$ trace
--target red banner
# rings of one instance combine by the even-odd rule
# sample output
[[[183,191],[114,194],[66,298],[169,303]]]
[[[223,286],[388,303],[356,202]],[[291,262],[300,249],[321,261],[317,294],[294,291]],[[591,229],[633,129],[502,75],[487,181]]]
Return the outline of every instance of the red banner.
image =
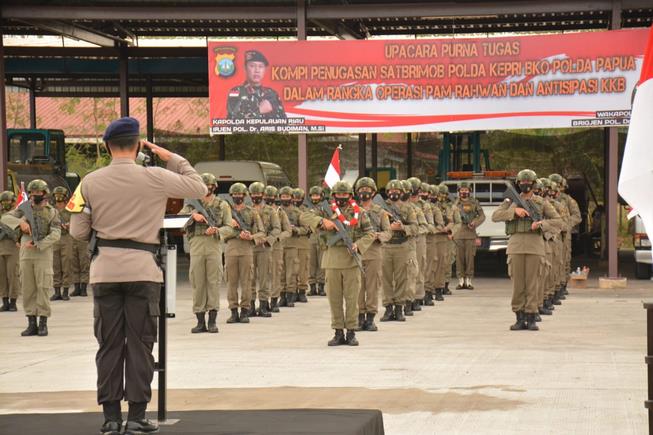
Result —
[[[209,42],[210,134],[274,132],[281,133],[446,131],[535,128],[620,126],[629,124],[632,91],[638,80],[648,29],[493,38],[459,39],[364,40],[360,41]]]

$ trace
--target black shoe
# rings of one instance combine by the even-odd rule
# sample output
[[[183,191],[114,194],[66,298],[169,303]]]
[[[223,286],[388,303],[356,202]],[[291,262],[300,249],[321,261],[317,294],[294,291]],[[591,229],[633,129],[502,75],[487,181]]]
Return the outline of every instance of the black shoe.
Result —
[[[9,298],[7,297],[3,297],[2,300],[2,306],[0,306],[0,312],[10,311],[9,310],[10,305]]]
[[[404,305],[404,316],[413,316],[414,314],[412,308],[412,302],[409,302]]]
[[[278,298],[274,297],[272,298],[271,299],[271,306],[270,311],[274,313],[278,313],[280,312],[278,302]]]
[[[336,328],[334,337],[328,342],[328,346],[335,346],[342,345],[346,344],[346,340],[342,329],[337,329]]]
[[[247,314],[248,314],[248,317],[256,317],[257,313],[256,306],[256,300],[251,300],[250,303],[250,308]]]
[[[380,320],[381,322],[385,322],[394,320],[394,309],[393,305],[386,305],[385,308],[386,311]]]
[[[421,306],[419,302],[421,300],[417,299],[412,302],[412,311],[420,311],[422,310]]]
[[[21,332],[21,336],[34,336],[38,335],[38,328],[36,318],[36,316],[27,316],[28,320],[28,326],[25,330]]]
[[[365,328],[364,330],[374,332],[372,331],[377,331],[378,329],[374,322],[375,314],[376,313],[367,313],[366,315]]]
[[[535,323],[536,322],[541,322],[542,320],[541,315],[540,317],[539,313],[535,313],[534,316]]]
[[[528,313],[530,314],[526,314],[526,329],[527,329],[531,331],[536,331],[540,329],[537,325],[536,320],[536,315],[533,313]]]
[[[545,305],[544,306],[538,309],[540,315],[551,315],[553,314],[552,311],[547,308],[545,303]]]
[[[227,321],[228,324],[234,323],[238,323],[239,321],[238,309],[236,308],[232,309],[231,310],[231,316]]]
[[[354,330],[359,331],[364,330],[366,326],[365,323],[365,314],[363,313],[359,313],[358,316],[358,325],[356,329]]]
[[[269,304],[267,300],[261,300],[260,299],[259,304],[258,316],[267,318],[272,317],[272,315],[269,309]]]
[[[406,319],[403,312],[403,305],[399,304],[398,304],[394,306],[394,319],[397,321],[406,321]]]
[[[17,310],[16,303],[16,299],[14,298],[10,298],[9,301],[9,311],[12,312],[16,312]]]
[[[197,321],[197,325],[193,328],[191,329],[191,333],[200,333],[207,332],[207,327],[205,321],[205,312],[198,312],[200,313],[195,313],[196,315]]]
[[[306,291],[304,290],[300,290],[297,297],[297,301],[301,303],[307,303],[308,301],[307,297],[306,296]]]
[[[443,293],[443,289],[441,288],[436,288],[435,291],[435,300],[438,301],[444,301]]]
[[[80,286],[80,296],[85,297],[87,296],[87,283],[81,283]]]
[[[38,336],[39,336],[43,337],[48,335],[47,321],[47,317],[43,316],[40,316],[39,319],[38,332]]]
[[[308,293],[308,296],[317,296],[318,294],[317,290],[316,283],[311,283],[310,285],[310,289]]]
[[[279,301],[278,306],[279,307],[287,307],[287,293],[285,292],[281,292]]]
[[[561,300],[566,300],[566,297],[564,291],[564,286],[561,286],[558,291],[558,299]]]
[[[140,435],[159,432],[159,428],[156,423],[146,419],[139,420],[133,421],[128,421],[126,425],[124,435]]]
[[[82,296],[81,295],[81,284],[79,283],[75,283],[74,286],[74,291],[69,295],[72,297]]]
[[[445,285],[443,292],[444,295],[452,295],[452,293],[449,288],[449,282],[446,282]]]
[[[552,299],[552,296],[550,296],[545,299],[544,304],[545,309],[551,311],[555,310]]]
[[[567,289],[567,284],[565,284],[562,288],[562,294],[565,295],[569,295],[569,293]]]
[[[423,305],[426,306],[432,306],[434,305],[433,298],[433,292],[429,290],[427,290],[425,296],[423,300]]]
[[[69,289],[68,287],[64,287],[63,289],[62,296],[61,295],[62,300],[67,301],[70,299],[69,296]]]
[[[217,310],[209,310],[209,314],[208,321],[207,329],[209,333],[218,333],[219,331],[217,325],[217,317],[218,313]]]
[[[53,301],[62,300],[61,291],[60,287],[54,287],[54,294],[50,297],[50,301]]]
[[[287,306],[290,307],[294,307],[297,296],[297,292],[287,292],[286,294]]]
[[[242,308],[241,311],[240,316],[239,323],[250,323],[250,320],[248,314],[249,309]]]
[[[357,346],[360,344],[359,343],[356,338],[355,333],[353,330],[347,330],[346,337],[346,344],[350,346]]]
[[[325,284],[323,283],[319,283],[317,284],[318,288],[318,295],[321,296],[326,296],[325,288]]]
[[[559,290],[556,290],[553,296],[553,301],[551,302],[555,305],[562,305],[562,303],[559,298]]]
[[[100,430],[100,434],[105,435],[118,435],[122,434],[122,421],[105,421]]]
[[[526,321],[525,318],[525,314],[521,311],[515,312],[516,316],[516,320],[515,324],[511,325],[510,328],[511,331],[514,331],[527,329]]]

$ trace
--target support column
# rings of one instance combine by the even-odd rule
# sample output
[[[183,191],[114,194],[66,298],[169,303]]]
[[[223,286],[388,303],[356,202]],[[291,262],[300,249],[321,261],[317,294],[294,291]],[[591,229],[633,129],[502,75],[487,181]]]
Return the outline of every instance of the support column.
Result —
[[[149,77],[147,81],[146,96],[146,112],[147,134],[147,140],[150,142],[154,142],[154,129],[153,106],[153,102],[152,81]]]
[[[7,129],[6,120],[5,69],[5,60],[2,32],[0,32],[0,157],[0,190],[4,191],[7,187],[7,171],[8,149]]]
[[[377,133],[372,133],[371,136],[371,167],[372,169],[371,174],[376,183],[378,183],[378,150]]]
[[[360,133],[358,140],[358,164],[359,178],[366,176],[366,170],[367,164],[366,157],[367,153],[366,144],[366,133]]]
[[[618,255],[617,232],[618,225],[617,210],[619,206],[617,193],[618,175],[618,128],[606,128],[605,131],[607,142],[607,159],[606,164],[607,172],[607,176],[605,188],[606,194],[606,214],[607,236],[608,272],[608,278],[618,278]]]
[[[35,79],[30,80],[29,97],[29,105],[30,127],[32,129],[37,129],[36,114],[36,106],[35,83]]]
[[[120,107],[121,117],[129,116],[129,99],[128,76],[128,57],[126,47],[120,47],[119,68],[119,85],[120,103]]]
[[[407,178],[413,176],[413,152],[412,133],[407,133],[407,144],[406,148],[407,152],[406,164],[407,168]]]
[[[298,134],[298,186],[306,191],[308,190],[308,161],[307,138],[306,134]],[[306,40],[306,0],[297,0],[297,40]]]

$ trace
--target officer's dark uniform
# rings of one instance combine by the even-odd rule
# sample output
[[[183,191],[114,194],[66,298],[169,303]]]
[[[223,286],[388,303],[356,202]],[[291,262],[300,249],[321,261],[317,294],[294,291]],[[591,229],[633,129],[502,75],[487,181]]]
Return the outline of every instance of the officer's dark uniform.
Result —
[[[106,434],[116,435],[120,433],[121,416],[120,401],[124,399],[129,402],[129,413],[125,434],[156,431],[156,426],[145,419],[146,407],[151,398],[151,384],[154,370],[153,345],[156,340],[159,311],[159,298],[163,276],[154,254],[159,244],[159,232],[165,212],[167,198],[202,198],[208,191],[199,175],[185,159],[173,153],[165,168],[136,166],[133,158],[113,158],[110,165],[88,174],[78,188],[74,198],[82,198],[80,202],[71,201],[68,208],[72,212],[70,233],[75,239],[89,240],[92,230],[96,232],[98,250],[90,265],[90,282],[94,298],[94,329],[99,348],[96,357],[98,376],[98,403],[102,404],[106,421],[101,431]],[[137,137],[139,129],[138,120],[131,118],[122,118],[110,124],[102,140],[110,142],[120,137]]]
[[[278,94],[273,89],[262,86],[255,86],[247,81],[241,85],[234,87],[229,91],[227,105],[227,119],[254,118],[287,118]],[[250,62],[256,61],[264,63],[267,68],[269,64],[267,60],[259,51],[252,50],[245,53],[245,66]],[[264,114],[260,113],[259,106],[266,99],[271,105],[273,110]]]

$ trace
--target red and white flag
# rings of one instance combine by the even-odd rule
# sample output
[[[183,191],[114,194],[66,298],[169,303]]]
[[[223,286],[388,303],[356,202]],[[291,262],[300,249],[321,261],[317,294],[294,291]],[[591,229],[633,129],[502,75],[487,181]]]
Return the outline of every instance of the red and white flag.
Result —
[[[333,154],[331,161],[324,178],[325,183],[327,184],[329,188],[332,188],[335,183],[341,180],[340,159],[340,150],[342,150],[342,145],[338,145]]]
[[[24,182],[21,182],[20,189],[18,193],[18,195],[16,203],[16,207],[17,207],[24,202],[28,201],[28,196],[25,190]]]
[[[633,209],[632,215],[639,214],[650,238],[653,238],[653,202],[651,198],[651,186],[653,186],[653,157],[651,137],[653,136],[653,25],[650,30],[642,64],[640,80],[637,86],[632,108],[631,116],[618,186],[619,193]]]

